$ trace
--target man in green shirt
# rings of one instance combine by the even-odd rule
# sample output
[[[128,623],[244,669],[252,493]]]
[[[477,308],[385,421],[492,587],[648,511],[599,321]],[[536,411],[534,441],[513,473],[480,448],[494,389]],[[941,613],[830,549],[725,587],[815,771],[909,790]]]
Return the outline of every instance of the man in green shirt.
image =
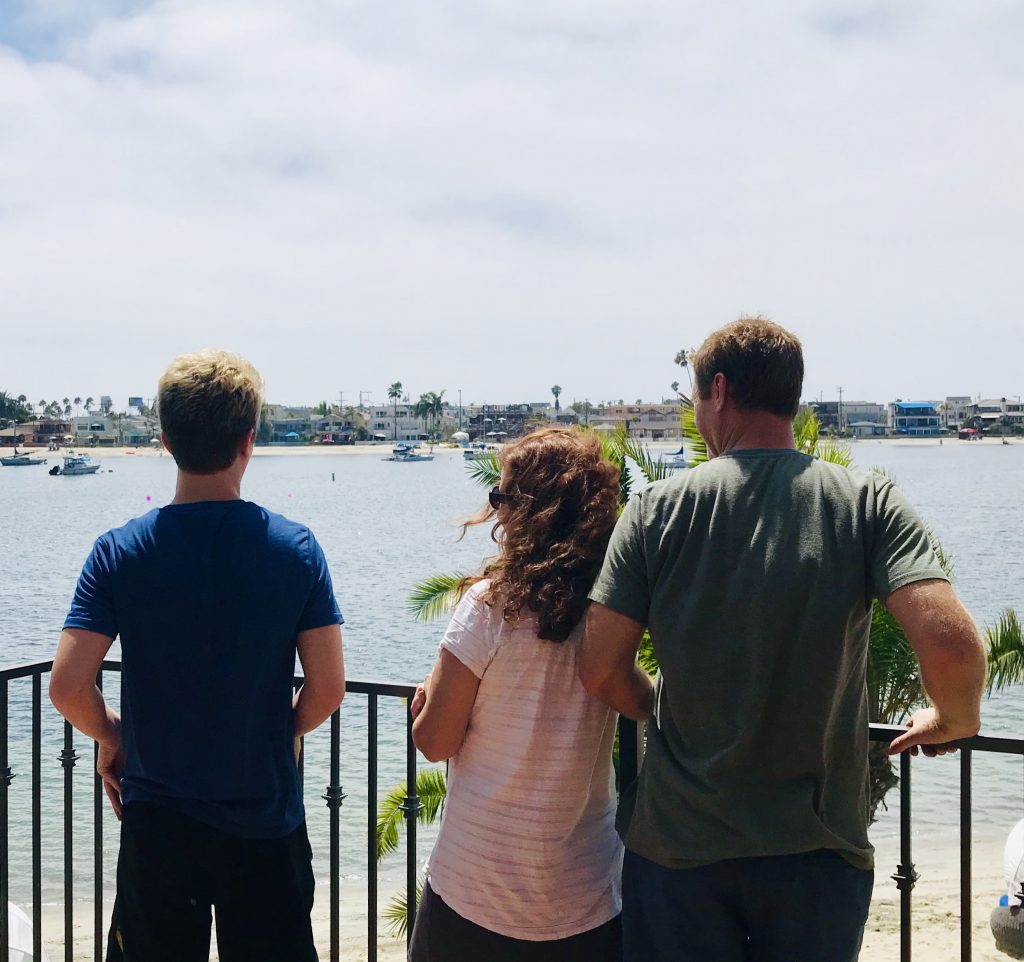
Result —
[[[801,344],[792,334],[763,318],[744,318],[713,333],[693,356],[696,421],[712,460],[669,480],[654,483],[631,500],[617,525],[592,597],[579,667],[586,689],[628,717],[649,722],[646,754],[638,781],[620,804],[619,828],[626,847],[623,876],[625,962],[854,962],[872,894],[873,852],[867,836],[867,709],[865,677],[872,599],[882,600],[904,628],[915,651],[932,706],[915,713],[889,750],[935,753],[978,731],[985,661],[977,628],[949,585],[918,516],[890,480],[820,461],[795,450],[792,427],[803,385]],[[634,662],[644,628],[649,628],[661,669],[655,683]]]

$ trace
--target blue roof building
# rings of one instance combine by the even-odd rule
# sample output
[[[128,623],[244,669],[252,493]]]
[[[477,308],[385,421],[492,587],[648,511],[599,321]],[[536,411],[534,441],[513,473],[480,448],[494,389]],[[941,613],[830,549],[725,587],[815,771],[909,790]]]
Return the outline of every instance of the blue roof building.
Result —
[[[940,413],[933,402],[911,402],[895,401],[890,406],[890,423],[895,434],[905,436],[917,436],[932,437],[945,434]]]

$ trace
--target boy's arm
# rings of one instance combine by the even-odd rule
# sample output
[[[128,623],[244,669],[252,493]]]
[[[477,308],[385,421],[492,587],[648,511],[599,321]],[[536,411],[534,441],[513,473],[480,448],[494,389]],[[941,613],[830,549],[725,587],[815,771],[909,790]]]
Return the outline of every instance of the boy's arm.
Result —
[[[294,705],[295,737],[299,738],[316,728],[340,706],[345,693],[345,676],[341,630],[339,623],[300,632],[297,637],[298,656],[303,669],[304,683],[296,695]]]
[[[119,780],[124,769],[119,715],[108,706],[96,684],[96,677],[114,639],[110,636],[78,628],[65,628],[61,633],[51,672],[49,694],[51,701],[64,718],[74,727],[96,741],[99,746],[97,770],[103,781],[105,791],[118,818],[123,814]]]

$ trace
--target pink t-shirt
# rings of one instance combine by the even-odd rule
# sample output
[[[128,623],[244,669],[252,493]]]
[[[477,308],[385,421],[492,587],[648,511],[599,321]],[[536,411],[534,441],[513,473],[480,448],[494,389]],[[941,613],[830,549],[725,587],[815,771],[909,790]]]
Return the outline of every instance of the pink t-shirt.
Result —
[[[582,624],[562,644],[537,638],[535,618],[527,614],[514,628],[502,619],[500,606],[489,607],[480,599],[489,583],[480,582],[464,595],[439,647],[452,653],[481,680],[462,748],[449,762],[447,798],[442,826],[429,862],[428,877],[433,891],[459,915],[489,930],[520,940],[545,941],[566,938],[601,926],[620,912],[621,844],[614,827],[616,805],[611,757],[617,714],[584,690],[576,675]]]

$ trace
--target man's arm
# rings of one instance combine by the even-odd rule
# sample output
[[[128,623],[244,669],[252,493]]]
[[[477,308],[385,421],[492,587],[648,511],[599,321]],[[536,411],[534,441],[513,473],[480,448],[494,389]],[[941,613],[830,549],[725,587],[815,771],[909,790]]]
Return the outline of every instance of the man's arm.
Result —
[[[923,685],[933,706],[917,711],[908,722],[909,731],[892,742],[888,750],[891,755],[910,749],[916,754],[918,746],[930,746],[923,749],[929,756],[943,751],[938,746],[975,735],[980,730],[980,704],[986,676],[986,660],[982,643],[977,627],[947,581],[932,579],[913,583],[895,590],[884,603],[903,628],[919,661]]]
[[[599,603],[592,602],[587,613],[579,663],[579,678],[586,690],[624,716],[639,721],[646,721],[651,716],[654,687],[651,678],[636,662],[636,655],[642,641],[644,628],[642,624]]]
[[[50,677],[49,696],[55,707],[70,724],[99,744],[97,770],[103,781],[105,791],[118,818],[122,812],[120,780],[123,769],[123,757],[121,747],[120,718],[106,703],[96,684],[96,677],[114,638],[99,633],[76,628],[66,628],[61,633]]]
[[[297,651],[303,671],[304,681],[295,698],[294,707],[295,737],[299,738],[316,728],[341,705],[345,692],[345,675],[341,631],[339,623],[300,632],[297,637]]]
[[[434,668],[418,688],[410,707],[414,719],[412,735],[417,749],[431,762],[444,761],[456,754],[462,746],[480,683],[476,675],[450,651],[442,649]]]

